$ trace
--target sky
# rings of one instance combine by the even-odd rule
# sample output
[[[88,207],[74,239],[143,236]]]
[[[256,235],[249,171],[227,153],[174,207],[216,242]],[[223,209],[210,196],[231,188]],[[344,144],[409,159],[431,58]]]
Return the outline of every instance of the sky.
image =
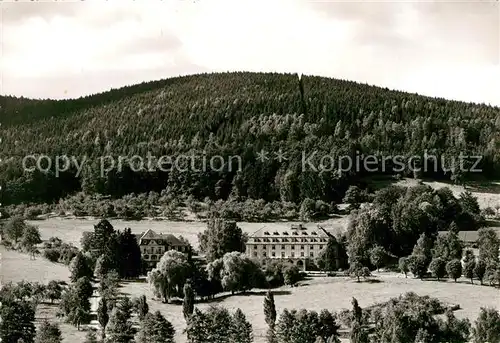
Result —
[[[498,1],[369,1],[233,0],[155,0],[15,1],[3,0],[0,4],[0,94],[40,98],[74,98],[128,85],[180,75],[218,71],[237,71],[296,72],[300,74],[317,75],[351,80],[438,97],[491,104],[500,106],[500,6]]]

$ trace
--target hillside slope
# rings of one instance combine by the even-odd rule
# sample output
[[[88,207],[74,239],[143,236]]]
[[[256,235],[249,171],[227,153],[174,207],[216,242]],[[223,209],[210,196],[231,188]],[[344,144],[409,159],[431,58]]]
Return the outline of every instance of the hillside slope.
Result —
[[[323,161],[338,161],[341,156],[356,157],[360,154],[422,156],[425,152],[439,157],[436,168],[420,174],[427,177],[458,180],[476,175],[458,170],[445,172],[439,160],[451,161],[459,155],[481,155],[481,177],[489,177],[500,170],[500,108],[432,98],[341,80],[290,74],[251,73],[241,72],[195,75],[145,83],[75,100],[45,101],[0,97],[0,121],[2,125],[0,152],[3,160],[0,176],[4,184],[4,203],[53,201],[67,194],[80,190],[118,196],[129,193],[167,190],[199,197],[225,198],[231,193],[256,198],[297,202],[307,197],[330,201],[339,199],[348,185],[367,172],[362,166],[356,170],[340,170],[338,164],[321,172],[303,168],[303,153],[307,157],[314,154],[311,165],[317,166],[322,156],[328,156]],[[189,167],[187,172],[131,171],[126,161],[121,171],[116,168],[100,177],[99,156],[145,157],[149,154],[158,157],[166,155],[174,159],[183,152],[210,157],[217,155],[225,162],[225,167],[217,170]],[[68,155],[86,166],[80,175],[76,175],[78,163],[56,176],[53,165],[48,172],[22,173],[22,159],[31,154]],[[269,159],[261,163],[257,157],[262,148],[269,153]],[[277,161],[273,153],[281,149],[287,160]],[[231,156],[240,156],[242,169],[238,171]],[[385,170],[377,169],[377,173],[395,174],[391,163]],[[412,169],[405,165],[400,174],[412,176]]]

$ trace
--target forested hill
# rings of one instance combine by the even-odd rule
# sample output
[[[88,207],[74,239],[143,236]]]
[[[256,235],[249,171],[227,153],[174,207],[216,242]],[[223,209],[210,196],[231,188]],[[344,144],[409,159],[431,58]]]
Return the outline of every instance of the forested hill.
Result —
[[[3,191],[4,203],[54,201],[63,196],[81,190],[116,196],[168,189],[172,193],[191,194],[196,197],[226,198],[230,194],[262,199],[298,202],[307,197],[329,201],[339,200],[349,183],[354,183],[363,171],[338,172],[337,168],[320,171],[303,170],[303,152],[308,157],[316,150],[313,165],[318,166],[321,156],[330,156],[334,162],[341,156],[355,156],[361,153],[380,156],[397,155],[409,156],[431,154],[449,159],[460,155],[482,155],[482,177],[492,177],[500,171],[500,108],[432,98],[336,79],[291,74],[250,73],[241,72],[194,75],[140,84],[74,100],[33,100],[0,96],[1,148]],[[134,172],[124,163],[121,171],[116,168],[100,179],[97,161],[100,156],[147,156],[148,152],[157,157],[167,155],[173,158],[179,154],[193,152],[200,155],[204,152],[209,160],[211,156],[221,155],[227,163],[231,156],[241,156],[243,169],[239,172],[228,164],[222,171],[187,168],[185,172],[152,171]],[[21,162],[24,156],[33,154],[74,156],[80,163],[85,155],[87,168],[77,177],[75,167],[56,176],[54,171],[22,173]],[[425,176],[458,180],[473,176],[457,169],[453,172],[428,172]],[[269,152],[269,159],[262,162],[256,157],[262,149]],[[276,161],[274,153],[281,149],[287,160]],[[413,174],[407,167],[401,174]],[[389,167],[384,173],[395,174]]]

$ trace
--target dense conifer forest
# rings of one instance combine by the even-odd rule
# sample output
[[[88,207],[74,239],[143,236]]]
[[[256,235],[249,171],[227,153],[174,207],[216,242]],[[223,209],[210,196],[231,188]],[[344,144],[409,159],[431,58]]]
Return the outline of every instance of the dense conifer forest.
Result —
[[[461,182],[472,177],[493,178],[500,170],[500,109],[496,107],[427,97],[343,80],[292,74],[238,72],[194,75],[144,83],[74,100],[35,100],[0,96],[1,158],[0,177],[3,183],[3,204],[54,202],[63,197],[81,191],[117,197],[132,193],[159,192],[166,190],[172,194],[190,195],[196,198],[226,199],[230,196],[298,203],[307,198],[339,203],[348,187],[371,172],[364,170],[338,171],[339,167],[324,171],[303,170],[303,153],[309,156],[316,150],[315,158],[366,155],[386,156],[390,155],[423,156],[426,152],[445,160],[463,155],[483,155],[478,167],[484,171],[477,176],[460,170],[449,171],[438,159],[438,170],[426,172],[418,176]],[[190,167],[185,171],[132,171],[128,162],[100,177],[99,158],[103,156],[143,156],[175,156],[193,153],[208,159],[215,155],[224,157],[225,165],[217,170]],[[23,157],[34,154],[45,155],[52,157],[66,155],[81,163],[85,156],[85,169],[77,176],[77,164],[57,175],[53,164],[48,171],[22,172]],[[238,171],[230,156],[242,156],[242,170]],[[270,159],[261,162],[258,157],[261,150],[269,151]],[[287,158],[279,162],[273,157],[280,149]],[[403,176],[416,176],[408,167],[399,174]],[[376,174],[394,174],[390,167]]]

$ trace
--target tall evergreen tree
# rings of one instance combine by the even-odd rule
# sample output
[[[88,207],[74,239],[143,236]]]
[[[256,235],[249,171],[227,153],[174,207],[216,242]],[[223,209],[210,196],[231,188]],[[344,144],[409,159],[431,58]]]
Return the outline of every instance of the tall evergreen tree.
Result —
[[[131,321],[127,318],[127,314],[122,311],[117,305],[112,310],[107,328],[107,339],[115,343],[131,343],[134,338],[134,332]]]
[[[500,343],[500,315],[497,309],[490,308],[481,308],[480,313],[475,323],[475,327],[473,329],[473,333],[474,343]]]
[[[145,295],[141,295],[136,301],[136,307],[139,319],[140,320],[142,321],[149,312],[149,306]]]
[[[107,301],[105,297],[101,297],[101,298],[98,305],[97,314],[97,318],[102,330],[102,339],[105,339],[106,335],[106,328],[109,321],[109,315],[108,310]]]
[[[174,338],[175,330],[172,324],[168,321],[165,318],[158,310],[154,314],[148,313],[144,319],[141,323],[141,327],[138,334],[137,343],[174,343]]]
[[[266,335],[268,343],[276,343],[275,329],[276,319],[277,314],[275,305],[274,296],[272,292],[268,291],[264,300],[264,312],[266,324],[268,325],[268,330]]]
[[[249,343],[253,342],[252,326],[247,320],[241,309],[238,308],[233,315],[233,320],[231,336],[232,338],[232,342]]]
[[[190,317],[192,314],[194,310],[194,306],[195,296],[190,280],[187,280],[189,281],[185,283],[183,291],[184,295],[183,302],[183,314],[186,321],[187,322],[188,322]]]
[[[118,233],[118,240],[120,268],[120,275],[125,278],[129,278],[138,277],[141,272],[141,252],[139,247],[138,242],[134,234],[132,234],[130,227],[123,230],[125,231]]]

